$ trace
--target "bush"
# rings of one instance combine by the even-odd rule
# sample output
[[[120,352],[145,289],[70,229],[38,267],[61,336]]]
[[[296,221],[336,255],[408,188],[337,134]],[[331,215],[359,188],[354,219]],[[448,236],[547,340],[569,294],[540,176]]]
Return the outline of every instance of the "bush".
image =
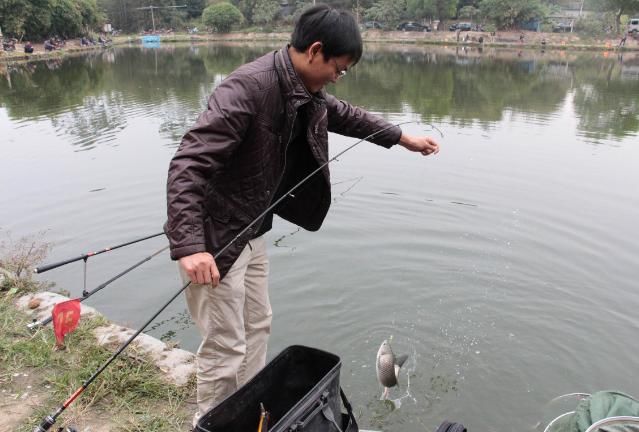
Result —
[[[614,16],[609,13],[585,16],[576,21],[574,25],[574,30],[582,34],[594,37],[600,37],[606,35],[606,30],[614,28]]]
[[[39,233],[38,235],[23,237],[18,240],[13,240],[9,233],[1,233],[4,235],[0,239],[0,298],[3,292],[7,291],[11,294],[32,292],[37,291],[45,286],[32,279],[33,274],[32,269],[44,259],[47,253],[50,248],[50,244],[40,241],[45,233]]]
[[[229,32],[233,26],[241,23],[244,19],[242,14],[239,9],[229,3],[218,3],[204,9],[202,16],[202,21],[205,26],[213,29],[219,32]]]

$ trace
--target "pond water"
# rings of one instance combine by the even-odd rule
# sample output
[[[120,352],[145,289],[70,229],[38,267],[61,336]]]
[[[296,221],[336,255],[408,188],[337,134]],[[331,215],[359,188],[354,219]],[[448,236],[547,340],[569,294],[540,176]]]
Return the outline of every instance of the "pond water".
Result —
[[[367,46],[362,61],[329,92],[396,122],[415,121],[402,126],[406,132],[437,135],[443,149],[436,157],[421,158],[398,147],[388,150],[363,142],[332,164],[334,202],[322,230],[312,234],[278,219],[268,237],[272,267],[271,294],[274,316],[269,358],[291,344],[304,344],[332,351],[342,358],[341,382],[355,408],[361,428],[403,432],[434,430],[444,419],[462,422],[473,431],[531,430],[548,414],[545,404],[562,393],[616,389],[639,396],[639,386],[633,373],[639,353],[637,338],[639,298],[639,59],[636,54],[519,51],[383,45]],[[211,44],[198,46],[120,47],[81,56],[2,68],[0,78],[0,236],[33,236],[53,245],[47,261],[52,262],[161,231],[165,216],[166,169],[182,135],[202,110],[211,91],[231,70],[276,46]],[[175,266],[165,252],[86,301],[115,321],[135,327],[140,325],[181,286]],[[88,260],[87,288],[92,288],[167,244],[163,236]],[[391,403],[380,402],[381,389],[375,379],[374,357],[382,340],[391,337],[394,351],[410,355]],[[194,351],[199,341],[181,297],[162,314],[149,332]],[[81,261],[39,276],[76,296],[83,290],[83,267]],[[356,140],[331,134],[331,154],[335,154]]]

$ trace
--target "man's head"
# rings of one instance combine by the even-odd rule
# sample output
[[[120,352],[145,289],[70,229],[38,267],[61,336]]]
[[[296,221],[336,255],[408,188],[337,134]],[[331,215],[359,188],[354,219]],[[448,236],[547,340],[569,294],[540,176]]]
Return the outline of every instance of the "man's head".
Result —
[[[294,65],[310,92],[316,92],[329,82],[335,82],[340,77],[361,58],[363,47],[361,36],[355,19],[349,12],[336,10],[323,3],[306,9],[298,19],[291,40],[291,45],[295,52]]]

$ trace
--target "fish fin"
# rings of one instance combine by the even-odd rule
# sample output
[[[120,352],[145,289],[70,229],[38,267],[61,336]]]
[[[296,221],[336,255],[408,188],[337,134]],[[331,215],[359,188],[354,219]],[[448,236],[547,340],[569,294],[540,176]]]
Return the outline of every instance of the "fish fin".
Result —
[[[407,354],[403,354],[398,356],[395,358],[395,365],[396,365],[400,368],[402,367],[405,362],[408,358],[408,356]]]
[[[380,395],[380,400],[387,400],[388,398],[389,393],[389,389],[388,387],[384,387],[384,390],[381,396]]]

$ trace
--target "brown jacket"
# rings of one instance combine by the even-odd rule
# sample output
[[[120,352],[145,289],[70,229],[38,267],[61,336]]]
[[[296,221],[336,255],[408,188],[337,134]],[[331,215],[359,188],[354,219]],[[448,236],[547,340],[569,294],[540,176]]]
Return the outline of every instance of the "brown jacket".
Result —
[[[214,255],[222,279],[259,227],[259,222],[240,237],[235,238],[239,232],[257,218],[270,204],[282,178],[285,164],[295,164],[296,178],[301,178],[328,160],[328,131],[357,138],[363,138],[391,125],[384,120],[323,92],[310,95],[294,70],[286,47],[240,67],[227,77],[212,93],[206,111],[201,114],[193,128],[186,133],[169,167],[167,190],[167,220],[165,232],[169,240],[172,260],[207,250]],[[276,207],[275,214],[308,230],[314,231],[320,228],[331,202],[329,171],[327,166]],[[301,135],[308,145],[307,152],[310,156],[302,161],[286,161],[285,157],[296,116],[303,105],[305,116]],[[400,127],[391,127],[370,141],[388,148],[398,142],[401,135]],[[220,257],[215,255],[229,242],[234,242]]]

